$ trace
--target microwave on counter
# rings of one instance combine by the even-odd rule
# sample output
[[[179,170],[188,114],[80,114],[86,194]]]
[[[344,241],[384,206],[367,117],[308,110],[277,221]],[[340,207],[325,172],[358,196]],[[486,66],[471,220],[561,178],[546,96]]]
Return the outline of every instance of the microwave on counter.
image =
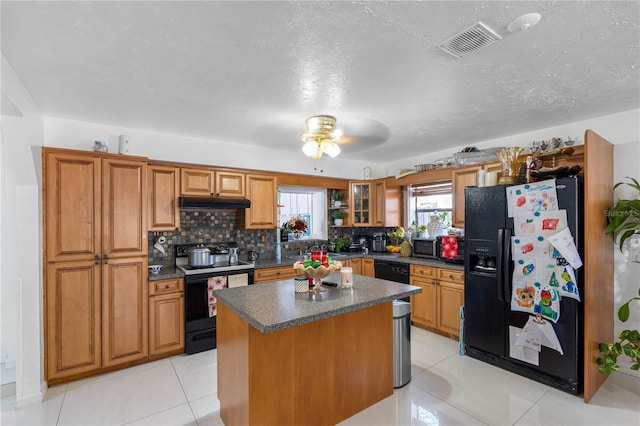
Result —
[[[413,256],[418,257],[428,258],[435,259],[439,259],[437,247],[437,240],[434,238],[415,238],[412,240],[413,246]]]
[[[442,237],[440,236],[435,238],[417,238],[412,240],[413,244],[413,256],[441,260],[445,262],[463,264],[464,262],[464,237],[460,236],[456,237],[457,241],[458,251],[457,256],[450,258],[444,258],[442,251]]]

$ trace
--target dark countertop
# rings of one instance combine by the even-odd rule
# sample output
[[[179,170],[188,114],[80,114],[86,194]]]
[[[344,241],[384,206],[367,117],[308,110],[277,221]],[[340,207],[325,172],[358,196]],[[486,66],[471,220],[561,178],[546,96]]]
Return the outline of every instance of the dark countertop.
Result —
[[[161,271],[157,274],[153,274],[149,272],[148,277],[148,281],[155,281],[159,280],[180,278],[184,277],[184,273],[173,265],[164,265]]]
[[[398,254],[384,254],[386,253],[364,255],[360,252],[344,252],[342,256],[333,257],[333,259],[338,261],[363,257],[383,260],[387,260],[401,263],[414,264],[433,267],[450,269],[464,271],[464,265],[447,263],[442,261],[431,259],[415,257],[403,257]],[[293,258],[283,256],[281,260],[270,258],[260,259],[255,262],[255,269],[259,269],[286,266],[291,266],[301,258],[296,256]],[[159,274],[148,274],[148,280],[153,281],[177,278],[181,278],[185,276],[183,272],[178,269],[173,265],[165,265]],[[329,253],[330,258],[333,253]]]
[[[293,279],[279,281],[263,284],[217,290],[213,293],[220,301],[262,333],[266,333],[288,328],[358,310],[420,293],[422,288],[359,275],[354,275],[354,283],[351,289],[328,287],[327,291],[319,293],[296,293]],[[340,282],[339,272],[328,276],[327,281]]]
[[[375,259],[392,261],[401,263],[414,264],[433,267],[444,268],[463,271],[465,266],[460,264],[447,263],[439,260],[416,257],[404,257],[398,254],[378,253],[372,253],[364,255],[360,252],[344,252],[339,256],[332,256],[332,253],[328,253],[329,257],[337,261],[362,257]],[[291,257],[283,256],[281,260],[270,258],[260,259],[255,262],[255,268],[258,269],[293,265],[296,261],[302,259],[298,256]]]

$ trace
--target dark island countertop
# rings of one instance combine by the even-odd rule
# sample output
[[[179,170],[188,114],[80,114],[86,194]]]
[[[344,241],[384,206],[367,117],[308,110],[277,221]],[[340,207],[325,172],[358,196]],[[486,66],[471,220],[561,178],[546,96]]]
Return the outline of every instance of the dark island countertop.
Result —
[[[230,309],[262,333],[267,333],[358,310],[420,293],[422,288],[354,274],[354,283],[351,289],[328,287],[327,291],[319,293],[296,293],[294,289],[294,280],[292,279],[242,287],[230,288],[214,291],[215,297]],[[340,277],[339,273],[333,273],[325,281],[339,283]]]

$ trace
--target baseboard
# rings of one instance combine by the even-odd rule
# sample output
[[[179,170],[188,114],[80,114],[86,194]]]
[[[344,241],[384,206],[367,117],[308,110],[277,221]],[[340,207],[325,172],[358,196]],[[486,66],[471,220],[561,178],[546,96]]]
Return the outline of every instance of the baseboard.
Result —
[[[15,404],[16,408],[18,408],[37,403],[39,404],[43,401],[46,390],[46,383],[43,388],[41,388],[40,392],[32,393],[34,394],[27,395],[19,399],[18,399],[16,395],[16,400]]]

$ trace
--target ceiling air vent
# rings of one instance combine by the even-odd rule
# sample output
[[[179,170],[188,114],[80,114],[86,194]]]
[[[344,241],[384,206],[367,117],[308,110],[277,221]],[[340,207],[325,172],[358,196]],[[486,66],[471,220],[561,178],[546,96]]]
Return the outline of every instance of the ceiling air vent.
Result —
[[[437,45],[439,48],[457,58],[461,58],[481,49],[493,44],[503,38],[487,26],[481,22],[478,23],[468,28],[446,40]]]

